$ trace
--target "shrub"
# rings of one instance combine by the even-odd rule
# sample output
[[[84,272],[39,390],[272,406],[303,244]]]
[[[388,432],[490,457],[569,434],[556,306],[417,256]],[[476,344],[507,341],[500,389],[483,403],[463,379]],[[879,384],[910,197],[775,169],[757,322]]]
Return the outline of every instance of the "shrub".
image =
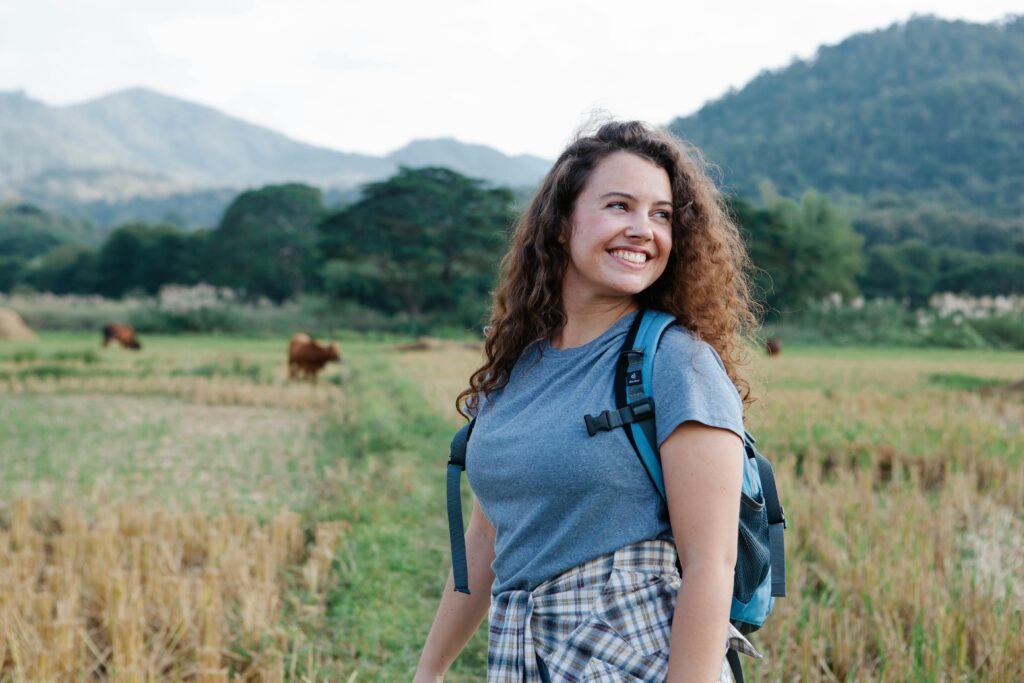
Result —
[[[954,348],[991,348],[1024,349],[1024,297],[969,297],[946,293],[932,297],[927,307],[913,309],[907,302],[888,299],[864,300],[860,297],[846,302],[837,293],[795,315],[790,315],[781,323],[766,327],[766,334],[781,336],[791,341],[809,343],[885,345]]]

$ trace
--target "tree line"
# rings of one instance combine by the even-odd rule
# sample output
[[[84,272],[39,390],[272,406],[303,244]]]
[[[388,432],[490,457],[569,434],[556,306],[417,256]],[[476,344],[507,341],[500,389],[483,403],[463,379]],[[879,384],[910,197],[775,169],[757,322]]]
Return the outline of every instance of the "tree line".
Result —
[[[170,225],[131,223],[116,228],[96,247],[72,238],[82,226],[25,205],[0,207],[0,292],[30,288],[55,293],[98,294],[107,297],[157,293],[163,285],[205,283],[232,288],[245,297],[280,302],[310,294],[352,302],[381,313],[476,327],[481,323],[520,202],[512,192],[443,168],[401,169],[394,177],[366,186],[356,202],[328,209],[318,188],[298,184],[276,185],[247,191],[234,198],[216,227],[189,232]],[[972,222],[971,216],[915,205],[877,204],[853,219],[823,195],[808,192],[798,201],[767,193],[761,206],[736,197],[727,200],[751,251],[756,289],[771,319],[800,312],[801,308],[836,291],[846,296],[892,297],[920,305],[934,292],[951,291],[977,295],[1024,293],[1024,232],[996,219]]]

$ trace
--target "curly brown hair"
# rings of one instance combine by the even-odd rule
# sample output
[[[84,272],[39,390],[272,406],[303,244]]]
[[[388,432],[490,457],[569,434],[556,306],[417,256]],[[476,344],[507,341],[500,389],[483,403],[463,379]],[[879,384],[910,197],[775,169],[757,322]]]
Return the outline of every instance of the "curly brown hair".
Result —
[[[744,338],[757,328],[760,308],[752,299],[748,271],[751,265],[742,239],[705,167],[700,151],[665,131],[637,121],[603,123],[593,135],[580,133],[557,159],[527,208],[518,220],[510,247],[501,262],[501,275],[494,296],[491,318],[486,331],[484,364],[470,376],[469,385],[456,399],[456,407],[466,418],[476,409],[479,398],[506,385],[515,362],[531,343],[551,338],[567,323],[561,296],[562,281],[569,259],[566,247],[571,213],[594,168],[602,159],[616,152],[631,152],[666,170],[672,191],[672,247],[665,272],[652,285],[635,296],[638,305],[674,314],[680,323],[716,349],[745,404],[753,401],[748,383],[742,374]]]

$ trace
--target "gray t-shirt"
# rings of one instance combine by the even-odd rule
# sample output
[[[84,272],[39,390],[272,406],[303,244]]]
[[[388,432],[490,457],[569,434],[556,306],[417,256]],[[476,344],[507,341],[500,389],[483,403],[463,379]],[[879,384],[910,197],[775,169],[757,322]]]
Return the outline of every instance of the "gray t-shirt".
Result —
[[[614,408],[615,363],[635,313],[623,317],[597,338],[580,347],[558,350],[544,342],[532,345],[514,365],[508,384],[481,402],[466,458],[467,478],[484,511],[496,530],[493,594],[515,589],[531,590],[544,581],[586,561],[638,541],[672,538],[667,509],[621,428],[588,436],[583,416]],[[653,384],[656,409],[656,429],[659,446],[681,423],[691,420],[732,431],[743,438],[742,402],[716,351],[683,328],[675,325],[665,332],[655,358]]]

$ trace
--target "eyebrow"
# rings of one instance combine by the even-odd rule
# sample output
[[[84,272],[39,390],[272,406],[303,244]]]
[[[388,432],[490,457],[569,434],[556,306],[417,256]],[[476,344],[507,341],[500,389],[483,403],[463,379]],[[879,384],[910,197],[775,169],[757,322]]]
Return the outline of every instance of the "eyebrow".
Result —
[[[628,193],[619,191],[612,191],[603,194],[599,197],[602,199],[614,196],[619,196],[627,198],[633,201],[638,201],[636,197]],[[660,200],[653,203],[656,205],[665,205],[672,206],[672,202],[665,200]]]

